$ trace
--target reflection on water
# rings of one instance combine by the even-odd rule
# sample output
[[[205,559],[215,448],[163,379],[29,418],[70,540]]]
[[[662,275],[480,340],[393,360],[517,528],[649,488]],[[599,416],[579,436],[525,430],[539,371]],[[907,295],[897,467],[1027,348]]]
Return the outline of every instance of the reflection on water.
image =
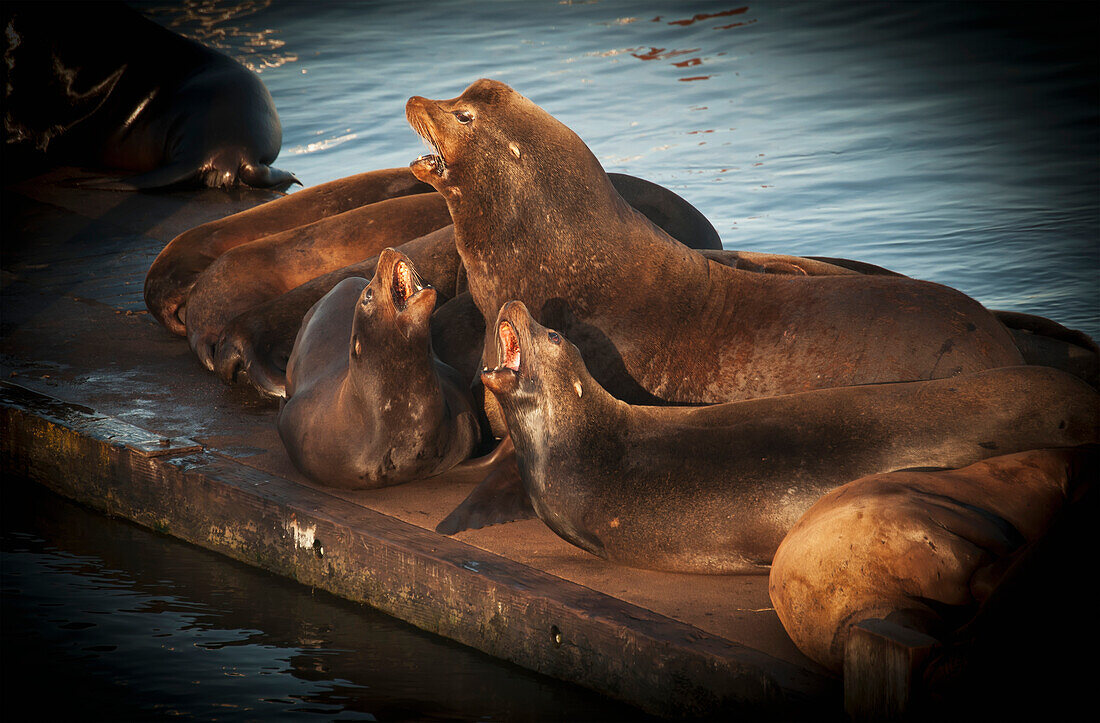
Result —
[[[83,510],[30,483],[4,477],[2,556],[2,676],[5,699],[33,699],[54,717],[69,715],[82,719],[133,720],[180,716],[213,719],[433,720],[635,720],[637,712],[580,689],[547,679],[414,629],[387,616],[129,524]]]
[[[247,18],[271,6],[272,0],[245,0],[229,3],[212,0],[185,0],[172,5],[158,5],[146,9],[151,18],[176,32],[228,53],[254,72],[262,74],[264,70],[299,60],[295,54],[284,51],[285,41],[278,37],[279,31],[273,28],[249,29]]]
[[[577,131],[609,170],[632,173],[669,186],[701,208],[731,248],[857,258],[962,289],[988,306],[1044,314],[1100,337],[1100,103],[1100,55],[1092,48],[1100,5],[1093,3],[917,3],[811,0],[796,2],[487,2],[256,3],[207,0],[188,14],[227,19],[212,37],[249,63],[251,36],[278,42],[283,65],[263,70],[284,124],[283,166],[310,185],[373,168],[407,165],[420,151],[419,140],[404,120],[403,104],[411,94],[451,98],[480,76],[510,83]]]

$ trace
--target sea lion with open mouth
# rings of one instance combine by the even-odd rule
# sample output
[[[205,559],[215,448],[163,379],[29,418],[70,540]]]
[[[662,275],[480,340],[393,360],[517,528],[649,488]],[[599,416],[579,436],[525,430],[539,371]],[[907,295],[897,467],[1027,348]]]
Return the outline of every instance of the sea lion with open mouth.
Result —
[[[592,376],[615,397],[633,403],[716,403],[838,386],[940,378],[1023,362],[1007,330],[980,304],[953,289],[900,276],[768,274],[741,271],[708,259],[674,240],[625,202],[583,140],[547,112],[503,83],[480,79],[455,99],[437,101],[415,96],[406,103],[406,119],[433,149],[410,164],[417,178],[435,187],[447,200],[469,289],[486,322],[483,365],[497,367],[494,321],[501,306],[513,298],[524,302],[540,322],[558,329],[576,343]],[[485,394],[485,409],[496,435],[507,432],[495,400]],[[473,492],[471,504],[493,504]]]
[[[390,248],[381,252],[373,279],[351,278],[341,281],[311,309],[304,319],[288,364],[288,400],[279,413],[278,431],[295,466],[313,481],[328,486],[359,489],[387,486],[445,473],[471,456],[480,439],[479,424],[473,410],[468,381],[433,355],[429,324],[436,301],[436,291],[423,283],[408,257]]]
[[[586,144],[567,127],[504,83],[480,79],[455,99],[435,101],[413,96],[405,107],[409,122],[434,150],[410,164],[416,177],[438,189],[447,201],[472,297],[486,319],[485,365],[497,366],[492,324],[501,305],[514,298],[524,302],[539,321],[559,329],[577,343],[593,376],[616,397],[636,403],[716,403],[842,385],[939,378],[1022,362],[1011,336],[983,306],[951,288],[898,276],[813,276],[749,273],[723,266],[676,242],[623,200]]]
[[[492,328],[499,367],[481,372],[483,384],[498,398],[506,419],[523,484],[539,517],[558,535],[587,551],[619,564],[678,572],[715,573],[765,572],[785,534],[816,500],[832,488],[866,475],[910,468],[958,468],[992,456],[1034,448],[1070,446],[1098,441],[1100,398],[1085,382],[1055,369],[1026,366],[988,370],[948,379],[835,388],[700,407],[632,406],[612,397],[589,373],[578,349],[562,335],[538,324],[520,301],[503,306]]]

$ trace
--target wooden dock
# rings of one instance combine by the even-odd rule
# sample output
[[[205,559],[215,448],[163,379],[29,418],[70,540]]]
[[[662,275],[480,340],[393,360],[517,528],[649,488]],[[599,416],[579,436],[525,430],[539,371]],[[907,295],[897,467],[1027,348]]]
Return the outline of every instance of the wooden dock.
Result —
[[[657,715],[672,717],[747,716],[751,718],[843,717],[841,683],[800,654],[782,629],[767,596],[767,576],[696,576],[659,573],[613,566],[563,542],[537,519],[442,537],[432,529],[473,487],[437,479],[374,491],[346,492],[314,486],[293,469],[274,430],[277,404],[243,388],[229,387],[201,367],[183,338],[172,336],[146,313],[142,296],[144,275],[160,248],[185,229],[265,201],[270,193],[211,191],[135,194],[82,190],[72,186],[73,171],[60,170],[3,189],[3,303],[0,321],[0,401],[3,471],[27,476],[81,503],[355,601],[361,601],[417,626],[550,676],[577,683]]]

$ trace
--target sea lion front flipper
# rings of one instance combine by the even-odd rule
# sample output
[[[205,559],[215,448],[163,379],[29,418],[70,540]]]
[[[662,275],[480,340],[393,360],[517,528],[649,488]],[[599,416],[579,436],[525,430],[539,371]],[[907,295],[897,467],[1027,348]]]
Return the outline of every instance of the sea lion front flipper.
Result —
[[[522,483],[510,437],[506,437],[490,456],[493,461],[492,467],[480,484],[435,528],[440,534],[451,535],[461,531],[532,518],[536,516],[529,497]]]

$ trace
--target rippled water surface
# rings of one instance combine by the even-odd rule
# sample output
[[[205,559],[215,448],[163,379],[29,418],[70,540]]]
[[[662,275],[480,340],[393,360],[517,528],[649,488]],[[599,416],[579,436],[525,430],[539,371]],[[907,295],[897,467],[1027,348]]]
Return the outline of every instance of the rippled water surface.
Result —
[[[1096,3],[766,2],[493,2],[403,2],[356,3],[226,2],[139,5],[160,22],[218,45],[259,71],[275,99],[285,131],[279,164],[310,185],[369,169],[406,165],[424,149],[404,120],[403,103],[412,94],[448,99],[480,76],[504,80],[579,132],[607,168],[662,182],[701,208],[731,248],[856,258],[957,287],[989,306],[1042,314],[1100,337],[1100,57],[1092,47],[1100,26]]]
[[[16,701],[34,700],[34,709],[52,719],[131,721],[181,717],[208,720],[467,720],[471,721],[638,720],[639,713],[589,692],[526,671],[413,628],[383,614],[129,524],[86,511],[33,484],[4,477],[3,533],[0,540],[3,712],[17,714]]]

